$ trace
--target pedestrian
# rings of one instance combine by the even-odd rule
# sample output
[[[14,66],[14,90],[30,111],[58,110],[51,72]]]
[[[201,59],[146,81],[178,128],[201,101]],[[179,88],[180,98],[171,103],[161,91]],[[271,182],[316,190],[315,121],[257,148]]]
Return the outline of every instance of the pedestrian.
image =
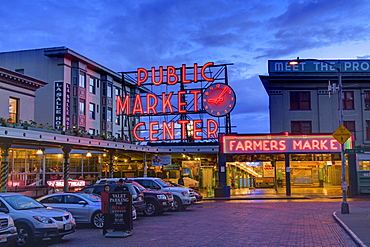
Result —
[[[120,178],[118,182],[118,186],[113,190],[115,191],[129,191],[127,187],[125,185],[124,179]]]
[[[232,189],[235,189],[235,180],[233,179],[231,179],[231,185]]]
[[[184,186],[184,180],[182,175],[178,180],[178,184],[182,186]]]
[[[107,230],[109,226],[110,222],[110,216],[108,207],[109,203],[109,196],[110,186],[105,184],[104,189],[101,193],[101,210],[103,214],[104,218],[103,227],[103,235],[106,235],[108,231]]]

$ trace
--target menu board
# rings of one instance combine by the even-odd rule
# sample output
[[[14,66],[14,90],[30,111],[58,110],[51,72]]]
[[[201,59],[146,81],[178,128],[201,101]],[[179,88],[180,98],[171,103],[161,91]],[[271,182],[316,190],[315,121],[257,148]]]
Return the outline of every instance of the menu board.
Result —
[[[132,219],[132,196],[130,192],[126,191],[121,191],[117,192],[109,192],[109,202],[108,207],[109,205],[110,223],[109,228],[120,230],[132,230],[133,226]]]

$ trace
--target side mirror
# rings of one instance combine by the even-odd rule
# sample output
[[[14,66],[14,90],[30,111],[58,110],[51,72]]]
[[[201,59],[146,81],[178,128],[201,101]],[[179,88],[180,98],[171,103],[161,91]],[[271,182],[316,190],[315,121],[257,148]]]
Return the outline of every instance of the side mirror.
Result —
[[[86,205],[87,203],[88,202],[82,200],[77,203],[79,204]]]
[[[7,213],[9,213],[9,210],[6,208],[0,208],[0,212]]]

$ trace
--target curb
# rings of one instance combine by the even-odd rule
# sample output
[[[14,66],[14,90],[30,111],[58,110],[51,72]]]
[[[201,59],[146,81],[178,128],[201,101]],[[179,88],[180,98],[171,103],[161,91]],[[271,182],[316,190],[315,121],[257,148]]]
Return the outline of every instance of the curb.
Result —
[[[230,197],[206,197],[208,198],[203,198],[203,201],[208,200],[208,201],[213,200],[298,200],[307,199],[311,199],[313,198],[305,197],[268,197],[234,197],[236,198]]]
[[[333,217],[341,226],[351,237],[359,246],[363,247],[367,247],[367,245],[362,242],[359,238],[345,223],[337,216],[336,212],[334,212],[333,215]]]

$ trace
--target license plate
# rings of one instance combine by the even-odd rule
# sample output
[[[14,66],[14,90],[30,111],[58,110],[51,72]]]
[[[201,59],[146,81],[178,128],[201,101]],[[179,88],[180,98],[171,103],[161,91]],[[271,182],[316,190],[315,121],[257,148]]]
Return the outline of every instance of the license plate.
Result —
[[[7,236],[5,235],[0,235],[0,242],[6,242],[7,240]]]
[[[64,226],[64,230],[68,230],[72,229],[72,224],[68,223],[70,224],[65,224]]]

